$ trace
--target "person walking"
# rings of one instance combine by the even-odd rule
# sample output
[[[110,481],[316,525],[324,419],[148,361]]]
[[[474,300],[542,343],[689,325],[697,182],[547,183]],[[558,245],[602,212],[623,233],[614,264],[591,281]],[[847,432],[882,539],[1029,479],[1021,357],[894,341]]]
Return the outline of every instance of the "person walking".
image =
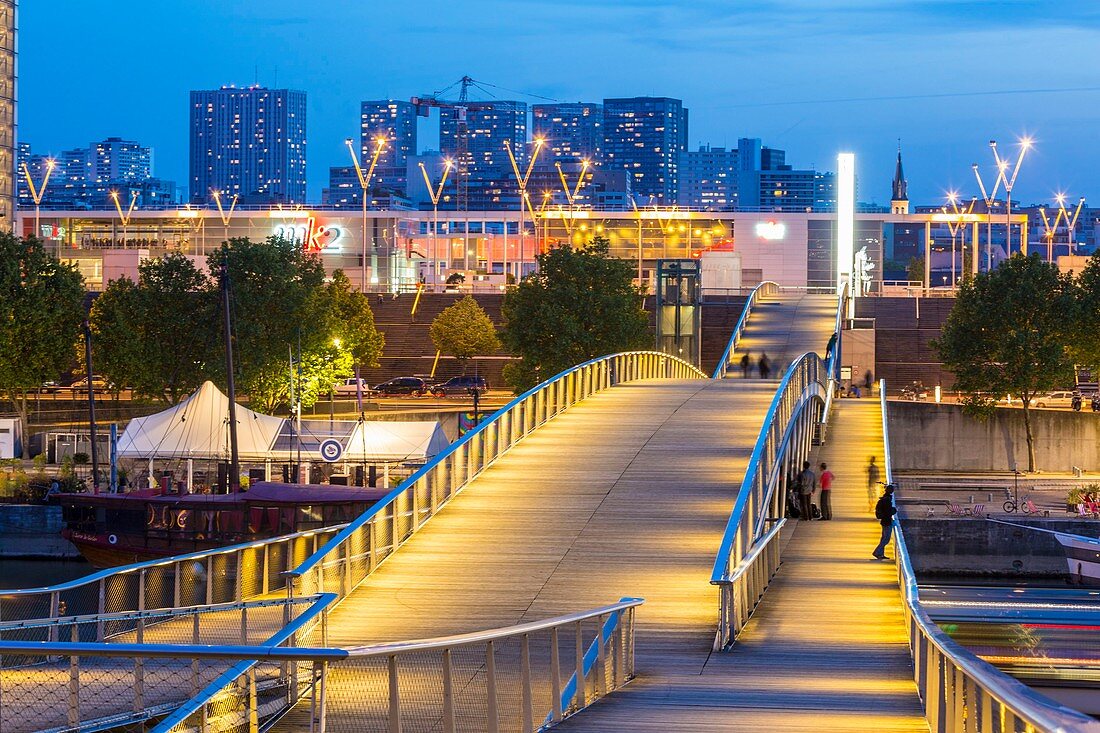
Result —
[[[743,378],[748,378],[751,364],[750,356],[751,352],[746,352],[743,356],[740,362],[742,373]]]
[[[822,520],[832,520],[831,501],[831,487],[834,477],[833,473],[827,469],[827,463],[821,462],[820,467],[821,473],[818,480],[820,489],[820,507]]]
[[[868,511],[872,512],[875,510],[877,495],[877,487],[880,482],[880,470],[876,462],[875,456],[871,456],[867,469],[867,483]]]
[[[869,396],[873,396],[873,375],[871,369],[866,369],[864,376],[864,385]]]
[[[880,541],[873,553],[873,557],[879,560],[885,560],[885,549],[891,538],[893,522],[897,510],[893,502],[894,485],[887,485],[884,489],[882,496],[878,499],[875,509],[875,515],[881,524],[882,530]]]
[[[812,500],[814,492],[817,487],[817,477],[812,469],[809,461],[804,461],[803,468],[799,475],[800,520],[804,520],[808,521],[812,519]]]
[[[766,353],[762,352],[758,365],[759,372],[762,379],[768,379],[770,374],[771,369],[769,361],[766,355]]]

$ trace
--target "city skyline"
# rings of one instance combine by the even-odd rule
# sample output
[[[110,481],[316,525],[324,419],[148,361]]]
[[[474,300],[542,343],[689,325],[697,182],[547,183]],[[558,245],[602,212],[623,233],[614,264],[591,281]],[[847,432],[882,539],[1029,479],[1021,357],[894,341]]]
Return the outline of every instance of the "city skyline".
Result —
[[[671,96],[692,110],[687,149],[709,144],[733,148],[740,137],[760,137],[765,144],[786,149],[799,166],[831,171],[837,151],[850,148],[858,155],[861,199],[886,204],[898,137],[902,139],[913,201],[934,203],[949,189],[978,195],[969,164],[977,162],[993,177],[990,137],[1009,147],[1017,135],[1033,134],[1037,145],[1027,158],[1014,196],[1022,202],[1047,201],[1060,189],[1074,198],[1093,193],[1090,172],[1100,165],[1100,152],[1080,144],[1094,123],[1090,105],[1099,89],[1088,85],[1099,11],[1082,3],[1063,4],[1057,17],[1042,13],[1042,3],[1006,1],[988,13],[988,3],[909,2],[884,10],[869,2],[846,2],[825,14],[795,0],[756,10],[730,9],[719,3],[621,3],[609,8],[558,4],[576,20],[568,26],[606,29],[597,37],[530,20],[551,6],[521,2],[510,17],[491,10],[502,5],[482,0],[478,14],[430,2],[433,13],[394,8],[372,10],[373,26],[403,29],[376,33],[365,46],[335,42],[333,27],[358,27],[368,12],[349,3],[331,3],[304,16],[299,6],[280,1],[228,9],[213,3],[163,3],[154,8],[128,3],[104,26],[92,9],[71,1],[47,18],[41,7],[27,6],[21,11],[20,138],[42,152],[63,150],[71,140],[122,136],[156,148],[159,176],[184,183],[187,179],[187,94],[193,89],[252,83],[306,91],[309,105],[308,199],[318,200],[330,166],[347,165],[345,138],[358,136],[360,102],[372,99],[403,99],[447,86],[464,73],[502,87],[499,97],[535,103],[539,100],[510,92],[515,89],[568,102],[637,95]],[[161,53],[174,57],[193,43],[218,48],[232,39],[236,54],[189,55],[185,69],[168,75],[148,64],[109,74],[118,40],[137,37],[154,26]],[[104,67],[94,86],[83,82],[46,41],[96,24],[101,43],[89,49],[89,67]],[[437,147],[435,118],[420,123],[420,149]],[[890,44],[889,62],[868,66],[862,61]],[[548,57],[593,61],[545,67]],[[59,96],[81,115],[56,114]],[[470,42],[438,44],[443,34]]]

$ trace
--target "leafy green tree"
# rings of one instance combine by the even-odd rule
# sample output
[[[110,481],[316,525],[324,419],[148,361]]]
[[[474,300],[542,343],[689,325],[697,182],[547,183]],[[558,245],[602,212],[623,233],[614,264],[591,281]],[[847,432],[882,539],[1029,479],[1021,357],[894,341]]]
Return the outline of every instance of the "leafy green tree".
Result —
[[[907,277],[910,282],[918,282],[923,283],[925,275],[925,262],[923,257],[911,257],[907,266]]]
[[[318,399],[329,394],[336,384],[351,375],[353,371],[353,359],[349,349],[330,343],[328,347],[303,351],[299,370],[297,362],[292,372],[288,356],[280,362],[270,363],[254,377],[249,395],[252,406],[264,412],[272,412],[280,406],[291,404],[291,384],[302,405],[307,408],[315,404]]]
[[[502,340],[506,348],[521,360],[506,367],[505,379],[518,392],[581,362],[603,355],[644,347],[650,343],[646,315],[642,307],[642,295],[633,282],[633,264],[610,256],[608,239],[597,236],[586,248],[576,250],[566,246],[554,248],[538,256],[538,271],[522,280],[519,285],[505,296],[503,307],[505,322]]]
[[[1030,413],[1030,401],[1039,394],[1062,385],[1072,376],[1072,363],[1066,347],[1074,319],[1075,289],[1071,276],[1059,274],[1057,266],[1044,262],[1035,254],[1030,257],[1015,255],[990,273],[984,273],[961,282],[955,303],[938,340],[933,343],[946,367],[956,375],[956,389],[968,394],[963,400],[964,410],[979,416],[989,416],[998,399],[1008,394],[1021,398],[1028,451],[1028,471],[1036,471],[1033,432]]]
[[[430,327],[429,334],[437,350],[458,360],[465,375],[469,359],[473,357],[492,354],[499,350],[501,346],[494,325],[486,312],[471,296],[468,295],[445,309],[434,319]]]
[[[1076,363],[1091,368],[1094,374],[1100,373],[1100,253],[1091,256],[1077,279],[1077,298],[1076,321],[1073,336],[1069,341],[1070,352]]]
[[[217,294],[209,278],[185,255],[174,253],[142,263],[139,269],[139,279],[136,284],[125,278],[113,281],[93,305],[91,316],[95,367],[115,385],[130,385],[137,394],[174,404],[198,387],[206,377],[209,360],[221,339],[220,321],[216,317]]]
[[[83,304],[85,292],[83,280],[75,268],[61,263],[45,251],[40,241],[34,238],[20,239],[9,233],[0,233],[0,391],[7,395],[25,425],[29,424],[29,393],[39,388],[44,382],[58,377],[69,368],[73,352],[85,315]]]
[[[324,283],[324,270],[319,257],[304,253],[300,244],[276,236],[261,242],[253,242],[246,238],[232,238],[207,258],[210,273],[220,273],[223,263],[227,263],[231,285],[230,309],[235,340],[234,357],[238,388],[263,409],[270,409],[275,403],[268,387],[283,364],[289,381],[288,357],[291,349],[302,354],[325,353],[332,344],[331,322],[324,312],[323,298],[317,297]],[[215,354],[217,358],[209,363],[209,371],[224,383],[224,339],[218,338]],[[219,297],[215,327],[220,335],[222,311]]]
[[[376,327],[373,312],[366,294],[353,289],[351,282],[342,270],[335,270],[331,282],[326,285],[322,295],[327,301],[326,307],[333,322],[332,333],[350,353],[354,364],[359,367],[377,367],[385,345],[384,336]]]

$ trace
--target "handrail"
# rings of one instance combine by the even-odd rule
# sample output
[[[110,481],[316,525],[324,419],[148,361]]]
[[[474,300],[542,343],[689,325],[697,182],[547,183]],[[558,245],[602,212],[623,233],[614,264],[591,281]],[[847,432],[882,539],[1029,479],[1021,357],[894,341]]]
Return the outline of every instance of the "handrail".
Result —
[[[543,620],[469,633],[345,648],[347,657],[362,658],[426,651],[431,651],[483,644],[504,638],[529,634],[583,621],[641,606],[646,602],[643,598],[623,598],[619,602],[586,611],[563,615]]]
[[[714,649],[721,650],[731,645],[760,600],[780,563],[779,532],[785,521],[784,493],[789,467],[797,466],[808,457],[816,428],[826,401],[825,364],[816,353],[807,352],[793,362],[785,373],[766,413],[715,558],[710,582],[720,588],[719,617]],[[776,523],[770,530],[765,526],[770,520]]]
[[[500,408],[487,419],[420,468],[368,510],[347,525],[298,565],[284,574],[291,578],[301,579],[317,571],[322,572],[325,558],[337,551],[373,522],[382,521],[386,512],[394,513],[397,500],[422,486],[425,490],[423,500],[429,502],[433,513],[501,455],[533,430],[580,400],[603,389],[631,380],[656,377],[707,378],[701,370],[681,358],[656,351],[636,351],[598,357],[565,370],[518,396]],[[413,516],[414,524],[409,534],[420,526],[419,516]],[[341,596],[351,591],[351,587],[343,587]],[[399,543],[395,533],[393,544]],[[455,483],[461,473],[462,479]]]
[[[734,328],[729,341],[712,375],[713,380],[723,378],[729,366],[729,360],[734,352],[747,324],[749,317],[757,299],[763,297],[777,294],[780,288],[778,284],[772,281],[763,281],[752,290],[746,301],[738,321]]]
[[[755,538],[744,535],[740,532],[744,517],[757,493],[756,488],[763,459],[777,419],[781,417],[789,422],[794,420],[804,403],[814,395],[814,386],[821,387],[817,374],[822,362],[816,353],[807,352],[790,365],[778,387],[763,421],[762,427],[755,444],[734,507],[727,524],[712,570],[711,583],[717,583],[729,580],[734,568],[728,563],[733,557],[736,548],[746,554]],[[781,410],[785,405],[792,382],[806,369],[814,375],[798,386],[798,404],[789,406],[795,408],[782,415]],[[734,547],[734,542],[741,537],[741,544],[739,548]],[[763,508],[756,504],[757,511]],[[823,403],[824,397],[823,392],[820,396]]]
[[[837,390],[836,386],[838,378],[838,366],[837,362],[842,353],[842,342],[844,318],[850,287],[850,281],[844,278],[837,289],[837,309],[832,344],[832,348],[827,350],[825,357],[827,378],[826,382],[827,390],[825,405],[822,412],[820,441],[824,443],[833,400]]]
[[[910,560],[900,521],[894,518],[893,535],[899,582],[903,597],[911,651],[914,658],[914,677],[925,706],[926,716],[934,733],[993,729],[993,720],[1002,719],[1000,730],[1016,731],[1016,720],[1025,724],[1028,730],[1074,733],[1098,733],[1100,723],[1091,717],[1054,701],[1001,671],[955,641],[932,620],[920,603],[918,582]],[[888,484],[893,484],[885,380],[880,380],[880,399],[884,448],[884,473]],[[977,727],[979,716],[983,727]]]

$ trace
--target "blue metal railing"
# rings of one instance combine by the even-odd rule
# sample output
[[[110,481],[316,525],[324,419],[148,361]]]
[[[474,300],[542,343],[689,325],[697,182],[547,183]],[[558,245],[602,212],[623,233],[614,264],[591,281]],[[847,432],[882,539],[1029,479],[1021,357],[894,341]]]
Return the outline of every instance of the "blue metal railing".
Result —
[[[719,619],[714,648],[725,649],[732,643],[762,597],[780,562],[779,543],[774,541],[785,520],[784,491],[791,466],[799,466],[809,455],[815,430],[826,402],[825,365],[817,354],[810,352],[799,357],[786,371],[766,414],[715,559],[710,582],[720,589]]]
[[[972,731],[1044,731],[1064,733],[1100,733],[1100,723],[1089,716],[1055,702],[999,670],[956,642],[933,621],[921,605],[917,579],[910,560],[900,521],[895,518],[893,529],[898,578],[903,597],[903,608],[914,665],[914,678],[925,707],[925,713],[933,733],[968,733]],[[893,479],[885,380],[879,380],[884,452],[884,471],[887,484],[893,484]]]
[[[748,323],[749,317],[757,299],[778,294],[780,285],[772,281],[764,281],[755,287],[749,295],[743,308],[742,312],[712,376],[713,380],[723,378],[730,365],[730,359],[734,353]]]
[[[287,574],[298,586],[299,592],[312,593],[326,588],[345,596],[382,561],[476,476],[527,435],[580,400],[617,384],[638,379],[667,378],[706,378],[705,374],[686,361],[664,353],[644,351],[623,353],[597,358],[563,371],[512,400],[409,477],[368,511],[347,525]]]

